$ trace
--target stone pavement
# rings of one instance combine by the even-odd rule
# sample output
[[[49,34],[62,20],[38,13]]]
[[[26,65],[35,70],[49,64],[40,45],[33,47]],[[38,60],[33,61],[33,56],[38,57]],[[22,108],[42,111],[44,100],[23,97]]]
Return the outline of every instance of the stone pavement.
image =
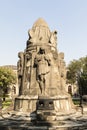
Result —
[[[65,115],[58,116],[57,115],[56,120],[52,121],[40,121],[39,119],[39,122],[36,118],[36,115],[34,114],[31,115],[28,113],[23,114],[23,112],[12,112],[8,113],[3,113],[1,117],[0,115],[0,130],[3,130],[1,129],[6,130],[87,130],[87,115],[86,113],[82,114],[80,113],[82,112],[79,112],[74,114],[63,116]]]

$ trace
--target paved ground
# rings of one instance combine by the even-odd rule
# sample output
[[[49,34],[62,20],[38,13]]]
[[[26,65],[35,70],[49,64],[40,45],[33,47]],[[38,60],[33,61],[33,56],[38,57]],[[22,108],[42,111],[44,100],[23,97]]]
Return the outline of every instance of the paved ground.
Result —
[[[11,111],[11,109],[7,110],[4,110],[0,112],[0,130],[87,130],[87,107],[85,106],[82,108],[78,108],[76,113],[63,115],[59,114],[58,117],[57,115],[54,121],[54,117],[52,121],[52,116],[51,118],[50,116],[48,121],[44,120],[43,121],[39,120],[37,120],[37,117],[35,113],[32,114],[26,113],[21,112]]]
[[[63,115],[58,116],[57,115],[56,120],[47,121],[43,121],[37,120],[35,114],[31,115],[28,113],[23,114],[22,112],[8,112],[1,114],[0,119],[0,130],[87,130],[87,115],[86,113],[82,114],[81,111],[77,111],[79,112],[72,114],[63,116]]]

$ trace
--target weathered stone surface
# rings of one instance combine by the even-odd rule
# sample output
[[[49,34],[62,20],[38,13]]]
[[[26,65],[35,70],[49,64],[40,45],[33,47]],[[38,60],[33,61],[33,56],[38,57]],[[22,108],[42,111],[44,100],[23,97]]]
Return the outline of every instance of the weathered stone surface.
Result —
[[[26,48],[24,52],[19,52],[18,54],[19,60],[17,64],[18,70],[18,75],[19,91],[19,95],[15,100],[15,110],[18,111],[27,112],[31,112],[36,111],[37,107],[36,103],[37,105],[38,100],[44,99],[49,100],[51,99],[53,103],[54,109],[54,113],[55,111],[56,115],[63,113],[73,113],[74,106],[72,103],[71,98],[65,90],[66,82],[66,65],[64,59],[64,53],[62,52],[58,52],[57,49],[57,31],[53,31],[51,32],[49,28],[47,23],[41,18],[39,18],[33,25],[33,26],[28,32],[29,37],[26,44]]]

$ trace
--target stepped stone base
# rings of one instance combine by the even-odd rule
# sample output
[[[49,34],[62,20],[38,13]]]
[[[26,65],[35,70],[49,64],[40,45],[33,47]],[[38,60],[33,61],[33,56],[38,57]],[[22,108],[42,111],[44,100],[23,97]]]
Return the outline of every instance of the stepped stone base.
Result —
[[[15,100],[15,104],[14,109],[15,111],[19,111],[19,112],[21,111],[25,113],[26,112],[32,113],[36,111],[40,112],[41,109],[41,112],[47,111],[48,110],[53,111],[54,114],[58,115],[67,114],[75,112],[75,107],[73,105],[70,97],[66,95],[60,96],[61,95],[57,96],[50,97],[48,96],[22,96],[24,95],[17,97]],[[40,109],[38,108],[37,110],[37,106],[39,100],[41,103],[39,105]]]

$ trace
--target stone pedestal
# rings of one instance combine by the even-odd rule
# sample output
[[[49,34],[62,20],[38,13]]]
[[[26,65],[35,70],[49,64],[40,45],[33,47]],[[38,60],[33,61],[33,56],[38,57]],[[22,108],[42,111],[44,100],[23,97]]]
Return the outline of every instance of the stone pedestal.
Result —
[[[27,96],[21,96],[23,95],[20,96],[16,98],[15,99],[15,103],[14,110],[17,111],[26,112],[24,113],[28,112],[31,113],[35,111],[36,111],[36,103],[38,99],[38,96],[29,96],[31,97]]]
[[[15,105],[14,107],[15,111],[18,111],[26,113],[27,112],[32,113],[34,112],[39,113],[43,113],[42,116],[45,112],[46,115],[46,112],[50,112],[50,113],[52,112],[55,116],[56,118],[59,115],[64,115],[68,114],[73,113],[75,112],[75,108],[69,96],[64,95],[62,96],[56,96],[52,97],[46,96],[20,96],[16,98],[15,99]]]

